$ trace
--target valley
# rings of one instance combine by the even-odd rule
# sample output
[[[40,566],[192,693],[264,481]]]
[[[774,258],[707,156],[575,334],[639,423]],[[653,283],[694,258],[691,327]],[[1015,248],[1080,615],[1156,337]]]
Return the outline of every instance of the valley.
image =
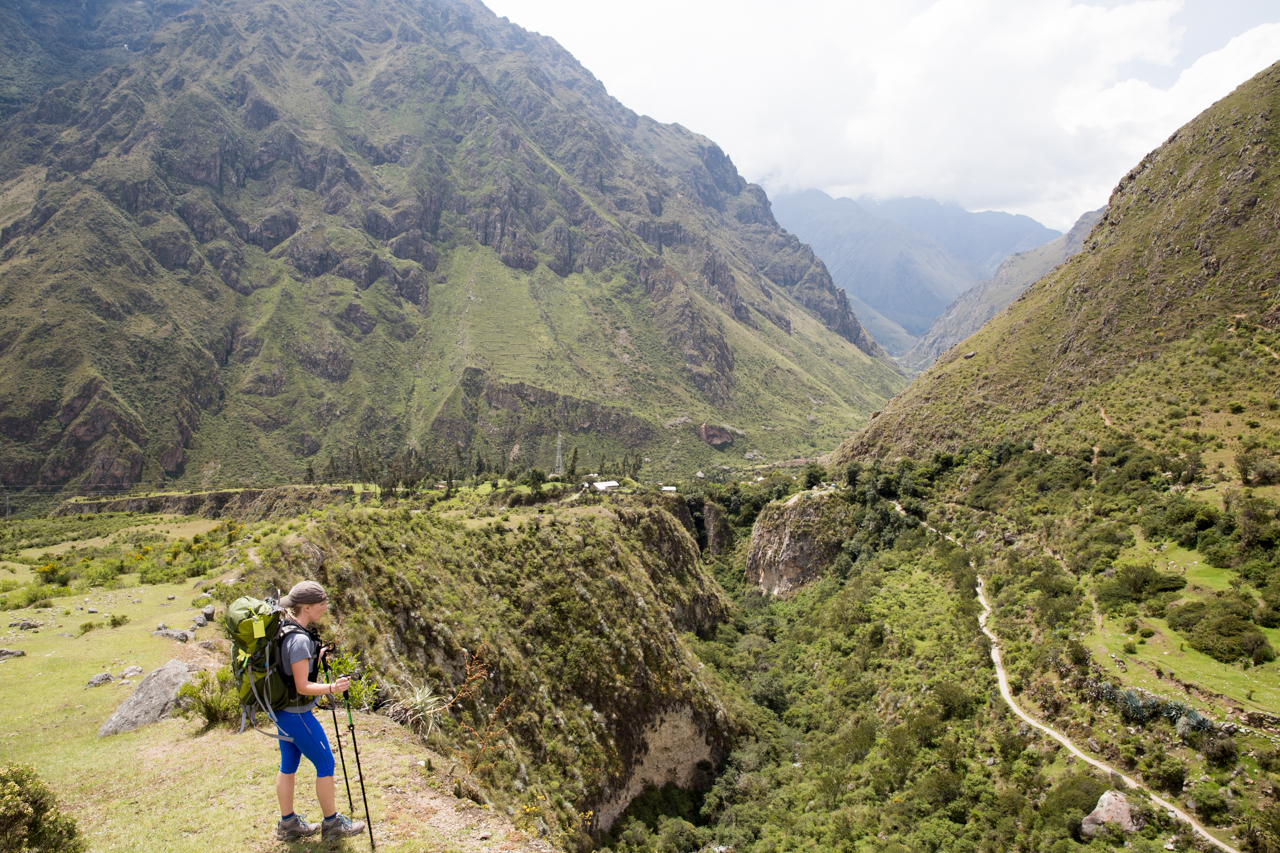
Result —
[[[56,2],[0,5],[6,49],[0,76],[0,524],[0,761],[0,842],[63,850],[305,850],[274,841],[276,743],[241,728],[224,614],[242,595],[269,599],[304,578],[323,584],[329,608],[320,630],[354,680],[350,711],[365,763],[358,779],[346,755],[338,807],[367,817],[344,783],[364,789],[378,849],[640,853],[1037,853],[1280,850],[1280,299],[1277,287],[1280,64],[1241,84],[1122,175],[1106,206],[1058,237],[1030,219],[898,198],[770,200],[710,138],[630,111],[560,45],[466,0]],[[835,254],[783,228],[786,204],[834,209],[869,240]],[[848,298],[841,282],[874,267],[900,285]],[[152,713],[135,728],[114,730],[145,699]],[[345,740],[339,705],[316,718]]]

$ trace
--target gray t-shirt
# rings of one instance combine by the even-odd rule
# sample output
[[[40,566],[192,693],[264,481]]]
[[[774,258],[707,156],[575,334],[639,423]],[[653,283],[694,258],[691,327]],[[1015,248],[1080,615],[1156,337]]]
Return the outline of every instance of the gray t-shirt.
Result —
[[[307,661],[310,668],[310,661],[315,655],[315,644],[305,631],[293,631],[284,637],[281,643],[281,655],[285,671],[292,673],[293,663],[300,661]],[[316,707],[318,701],[314,696],[308,704],[284,709],[292,713],[301,713],[309,711]]]

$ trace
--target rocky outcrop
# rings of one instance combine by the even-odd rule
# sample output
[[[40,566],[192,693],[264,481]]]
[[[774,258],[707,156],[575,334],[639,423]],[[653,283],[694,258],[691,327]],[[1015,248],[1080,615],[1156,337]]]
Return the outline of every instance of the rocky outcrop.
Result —
[[[699,426],[699,436],[702,441],[710,445],[718,450],[728,446],[733,443],[733,436],[727,429],[721,426],[713,425],[709,425],[704,422]]]
[[[175,706],[179,688],[190,680],[187,665],[178,660],[173,660],[148,674],[129,697],[104,723],[99,730],[98,737],[106,737],[140,728],[168,716]]]
[[[631,802],[648,787],[660,788],[670,783],[685,789],[697,788],[710,781],[709,775],[697,766],[703,762],[711,762],[715,756],[707,735],[690,708],[679,708],[662,714],[645,728],[641,737],[642,756],[632,769],[626,785],[596,809],[594,829],[606,833]]]
[[[1082,820],[1081,833],[1087,837],[1091,838],[1098,834],[1105,823],[1114,823],[1125,833],[1134,833],[1143,825],[1132,816],[1129,802],[1123,793],[1113,790],[1102,793],[1095,809]]]
[[[839,493],[802,492],[783,503],[771,503],[761,512],[753,528],[746,564],[746,579],[769,594],[782,594],[818,577],[834,560],[842,543],[855,532],[852,508]]]

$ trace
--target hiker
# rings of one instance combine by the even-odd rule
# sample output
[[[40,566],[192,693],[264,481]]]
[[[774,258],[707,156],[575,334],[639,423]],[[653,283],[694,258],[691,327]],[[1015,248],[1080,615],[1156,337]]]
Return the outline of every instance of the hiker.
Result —
[[[301,581],[278,603],[289,613],[289,618],[281,627],[280,655],[286,678],[292,689],[289,705],[275,715],[280,733],[293,741],[279,740],[281,763],[276,788],[281,815],[277,828],[277,840],[286,841],[313,835],[318,831],[327,839],[359,835],[365,831],[365,824],[338,813],[335,799],[334,760],[325,731],[312,713],[317,696],[342,694],[349,688],[349,679],[343,675],[331,683],[316,683],[317,663],[322,652],[321,645],[310,627],[325,615],[328,595],[316,581]],[[294,812],[295,774],[304,754],[316,768],[316,792],[324,817],[322,824],[308,824],[303,815]]]

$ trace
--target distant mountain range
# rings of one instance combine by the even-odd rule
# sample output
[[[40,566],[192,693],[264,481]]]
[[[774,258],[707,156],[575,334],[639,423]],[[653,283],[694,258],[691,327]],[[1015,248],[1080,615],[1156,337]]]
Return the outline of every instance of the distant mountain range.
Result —
[[[628,453],[658,472],[808,455],[850,433],[906,384],[896,366],[866,332],[812,250],[776,224],[764,191],[741,178],[728,155],[708,138],[628,111],[558,43],[512,25],[472,0],[70,2],[0,4],[0,479],[6,485],[103,489],[165,481],[176,485],[293,480],[355,454],[383,462],[406,454],[436,470],[553,465],[558,434],[582,452],[582,468]]]
[[[974,284],[989,277],[1007,256],[1043,244],[1061,235],[1028,217],[996,212],[970,213],[957,206],[919,198],[879,200],[868,197],[836,200],[818,190],[776,197],[772,208],[780,224],[809,244],[828,265],[835,283],[847,293],[862,322],[891,355],[900,356],[907,352],[952,302]]]
[[[1003,261],[992,278],[974,285],[966,291],[939,316],[911,349],[898,358],[899,363],[909,374],[916,374],[926,369],[943,353],[978,330],[981,326],[1015,300],[1027,287],[1081,250],[1085,239],[1102,214],[1102,209],[1083,214],[1068,233],[1037,247],[1013,254]]]

